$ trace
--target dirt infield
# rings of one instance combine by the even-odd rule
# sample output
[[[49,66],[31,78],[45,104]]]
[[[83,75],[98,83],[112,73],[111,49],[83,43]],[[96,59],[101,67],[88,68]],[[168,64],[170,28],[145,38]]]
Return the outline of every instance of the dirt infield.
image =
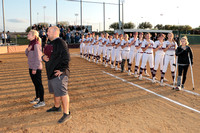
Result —
[[[0,132],[13,132],[34,133],[43,132],[47,133],[51,132],[66,133],[118,133],[172,133],[196,133],[200,132],[200,82],[200,69],[199,71],[200,61],[199,55],[200,45],[192,46],[194,54],[194,74],[196,90],[192,91],[192,84],[189,68],[187,78],[185,89],[197,93],[198,95],[191,94],[184,91],[177,92],[166,86],[162,87],[158,84],[153,84],[147,80],[140,81],[132,76],[129,76],[125,73],[117,72],[110,68],[105,68],[104,66],[89,62],[77,56],[79,49],[70,49],[71,57],[70,67],[71,73],[69,82],[70,108],[72,115],[72,119],[66,123],[61,124],[57,124],[57,120],[62,116],[62,113],[46,113],[46,110],[53,106],[53,97],[48,93],[46,73],[44,68],[43,71],[43,82],[45,89],[45,100],[46,106],[36,109],[28,102],[34,98],[34,87],[30,79],[28,72],[27,58],[26,58],[24,53],[8,54],[0,55],[0,60],[3,61],[0,65]],[[166,76],[169,81],[169,85],[172,81],[171,76],[168,70]],[[133,83],[140,86],[141,88],[130,85]],[[147,89],[155,93],[151,93],[140,88]],[[162,98],[166,97],[172,101]],[[196,112],[192,110],[196,108]],[[161,78],[158,73],[158,78]]]

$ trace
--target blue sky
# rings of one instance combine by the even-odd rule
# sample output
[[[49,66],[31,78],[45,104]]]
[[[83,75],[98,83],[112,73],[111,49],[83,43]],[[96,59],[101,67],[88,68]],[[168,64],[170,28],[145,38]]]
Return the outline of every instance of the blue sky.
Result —
[[[138,0],[125,0],[124,7],[124,18],[125,22],[132,22],[137,25],[142,22],[148,21],[154,25],[162,23],[163,24],[187,25],[191,25],[193,28],[200,26],[199,10],[199,6],[198,8],[199,2],[196,0],[170,0],[166,1],[154,0],[142,0],[142,2]],[[28,27],[30,23],[29,20],[29,0],[4,0],[5,2],[6,29],[12,31],[25,31],[26,27]],[[51,23],[51,24],[55,25],[56,17],[56,0],[32,0],[32,23],[44,22],[44,11],[43,6],[46,6],[45,13],[45,22]],[[92,25],[94,30],[98,29],[103,30],[103,8],[102,4],[83,3],[83,25]],[[71,25],[76,24],[76,18],[75,13],[79,14],[77,18],[77,24],[80,24],[80,2],[72,2],[64,0],[58,0],[58,21],[68,21]],[[109,26],[112,22],[118,22],[118,6],[114,5],[106,5],[106,30]],[[0,3],[0,30],[1,32],[3,27],[2,14],[2,0]],[[118,3],[118,0],[91,0],[94,1],[101,2]],[[163,16],[159,15],[163,13]],[[86,1],[92,1],[88,0]]]

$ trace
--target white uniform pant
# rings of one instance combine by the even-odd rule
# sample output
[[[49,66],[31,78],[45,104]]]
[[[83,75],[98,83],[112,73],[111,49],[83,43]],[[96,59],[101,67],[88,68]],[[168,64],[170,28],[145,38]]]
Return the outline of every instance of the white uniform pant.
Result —
[[[97,56],[98,48],[100,46],[97,45],[92,46],[94,47],[94,50],[93,55],[96,56]]]
[[[157,70],[160,64],[160,70],[163,70],[164,58],[164,54],[157,54],[156,53],[155,58],[154,70]]]
[[[143,68],[144,69],[147,63],[148,60],[150,67],[150,68],[154,68],[153,62],[154,64],[153,52],[152,54],[144,53],[143,54],[141,68]]]
[[[117,49],[116,56],[116,61],[122,61],[122,57],[121,56],[122,50],[121,49]]]
[[[136,56],[135,65],[135,66],[139,66],[140,64],[141,59],[143,55],[143,52],[137,52]]]
[[[163,72],[165,73],[167,70],[168,65],[170,62],[171,71],[174,72],[175,70],[175,66],[172,65],[175,64],[175,55],[171,56],[169,55],[165,55],[164,61]]]
[[[90,54],[90,46],[92,45],[88,44],[87,47],[87,54]]]
[[[111,60],[110,59],[113,49],[109,48],[107,50],[107,60]]]
[[[103,57],[106,57],[107,52],[107,48],[105,44],[103,47]]]
[[[89,54],[92,54],[93,56],[93,49],[94,45],[90,45],[89,48]]]
[[[84,54],[87,54],[88,50],[88,45],[85,45],[84,50]]]
[[[86,44],[82,43],[80,45],[80,53],[84,53],[84,49],[85,45]]]
[[[98,49],[98,56],[100,56],[102,54],[103,50],[103,46],[99,46]]]
[[[122,59],[129,59],[129,54],[130,56],[129,52],[130,54],[130,50],[123,50],[122,53]]]
[[[135,57],[136,60],[137,51],[135,51],[131,50],[129,53],[129,64],[133,64],[132,63]]]
[[[114,62],[116,58],[117,49],[115,48],[113,48],[111,55],[111,61]]]

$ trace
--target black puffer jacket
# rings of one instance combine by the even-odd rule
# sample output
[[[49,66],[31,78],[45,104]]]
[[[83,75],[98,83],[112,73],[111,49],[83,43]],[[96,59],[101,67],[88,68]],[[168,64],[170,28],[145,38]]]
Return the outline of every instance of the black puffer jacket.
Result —
[[[59,38],[57,38],[49,43],[52,45],[53,45],[53,51],[50,58],[48,62],[46,62],[46,66],[47,76],[49,80],[54,78],[57,76],[53,75],[56,73],[53,71],[58,70],[59,70],[65,74],[65,75],[69,76],[69,71],[70,73],[69,66],[70,56],[68,48],[68,46],[65,41]]]
[[[185,50],[181,47],[183,46],[179,46],[176,50],[176,56],[178,56],[178,64],[190,65],[188,64],[190,64],[189,60],[189,56],[190,56],[191,62],[192,65],[193,63],[193,54],[191,48],[188,46],[187,45]]]

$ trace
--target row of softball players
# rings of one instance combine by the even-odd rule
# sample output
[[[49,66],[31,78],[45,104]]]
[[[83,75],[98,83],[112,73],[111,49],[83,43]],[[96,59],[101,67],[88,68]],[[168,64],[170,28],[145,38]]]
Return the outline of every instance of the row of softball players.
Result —
[[[143,38],[143,33],[134,33],[133,38],[129,38],[127,34],[125,34],[124,38],[122,34],[118,35],[117,32],[114,36],[109,36],[107,33],[105,34],[102,33],[100,37],[93,34],[86,35],[86,37],[82,36],[80,40],[80,53],[82,57],[90,61],[93,59],[94,62],[99,63],[99,62],[105,65],[107,67],[111,63],[111,68],[115,68],[115,70],[119,70],[124,71],[124,65],[127,60],[128,67],[128,74],[131,75],[131,66],[133,65],[133,61],[135,58],[135,65],[134,74],[137,78],[139,73],[139,80],[142,80],[142,74],[144,70],[146,73],[146,66],[147,62],[149,62],[152,78],[155,83],[155,79],[158,68],[160,65],[161,75],[161,85],[163,85],[165,73],[166,73],[169,62],[171,70],[172,78],[173,80],[175,76],[175,67],[172,65],[175,64],[175,51],[177,47],[177,43],[173,40],[174,36],[172,32],[168,34],[168,40],[164,42],[165,36],[164,34],[159,34],[158,39],[155,43],[151,39],[151,33],[146,33]],[[121,69],[118,68],[118,63],[121,67]],[[100,58],[103,53],[103,59]],[[155,62],[154,59],[154,51],[155,53]],[[139,70],[140,61],[141,65]],[[148,75],[148,73],[145,74]]]

